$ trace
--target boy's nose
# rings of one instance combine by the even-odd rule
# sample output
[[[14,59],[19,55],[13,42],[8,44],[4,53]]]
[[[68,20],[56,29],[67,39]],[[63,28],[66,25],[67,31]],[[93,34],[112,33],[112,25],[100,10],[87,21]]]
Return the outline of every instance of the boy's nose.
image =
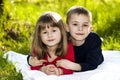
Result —
[[[83,29],[82,25],[81,27],[80,25],[78,28],[79,31],[82,31]]]

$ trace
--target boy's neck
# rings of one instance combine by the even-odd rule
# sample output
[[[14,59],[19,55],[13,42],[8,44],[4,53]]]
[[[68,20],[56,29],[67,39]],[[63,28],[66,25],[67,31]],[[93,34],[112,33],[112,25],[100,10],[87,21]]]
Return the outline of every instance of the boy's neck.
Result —
[[[72,42],[74,46],[80,46],[84,44],[85,40],[86,39],[82,40],[78,40],[72,39]]]

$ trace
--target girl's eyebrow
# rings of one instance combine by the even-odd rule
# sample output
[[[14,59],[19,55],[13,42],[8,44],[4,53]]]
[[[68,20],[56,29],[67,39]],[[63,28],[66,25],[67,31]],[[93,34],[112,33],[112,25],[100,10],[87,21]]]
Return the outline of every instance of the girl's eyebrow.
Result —
[[[46,23],[46,28],[50,29],[49,28],[49,25],[47,24]]]
[[[49,29],[49,26],[46,27]]]

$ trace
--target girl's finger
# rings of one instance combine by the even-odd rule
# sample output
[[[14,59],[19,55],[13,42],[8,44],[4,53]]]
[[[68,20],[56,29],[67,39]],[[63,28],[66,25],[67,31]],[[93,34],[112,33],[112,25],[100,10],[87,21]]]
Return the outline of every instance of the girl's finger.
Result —
[[[55,73],[58,77],[60,74],[58,68],[55,67],[54,69],[55,71]]]
[[[58,68],[60,65],[60,61],[56,61],[58,62],[56,64]]]

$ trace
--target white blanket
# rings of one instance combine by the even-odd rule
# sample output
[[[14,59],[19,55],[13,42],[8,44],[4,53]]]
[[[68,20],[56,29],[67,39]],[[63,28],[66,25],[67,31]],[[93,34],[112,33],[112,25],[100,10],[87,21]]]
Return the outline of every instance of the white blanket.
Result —
[[[100,65],[99,65],[97,69],[83,72],[74,72],[74,74],[69,75],[65,75],[59,76],[51,75],[49,76],[39,71],[35,70],[30,70],[29,65],[27,63],[27,55],[25,55],[12,51],[8,51],[8,52],[4,54],[3,58],[6,58],[8,55],[8,62],[11,61],[14,65],[15,63],[16,71],[19,72],[19,70],[22,74],[23,78],[23,80],[120,80],[120,51],[103,51],[104,59],[105,59],[103,63]]]

